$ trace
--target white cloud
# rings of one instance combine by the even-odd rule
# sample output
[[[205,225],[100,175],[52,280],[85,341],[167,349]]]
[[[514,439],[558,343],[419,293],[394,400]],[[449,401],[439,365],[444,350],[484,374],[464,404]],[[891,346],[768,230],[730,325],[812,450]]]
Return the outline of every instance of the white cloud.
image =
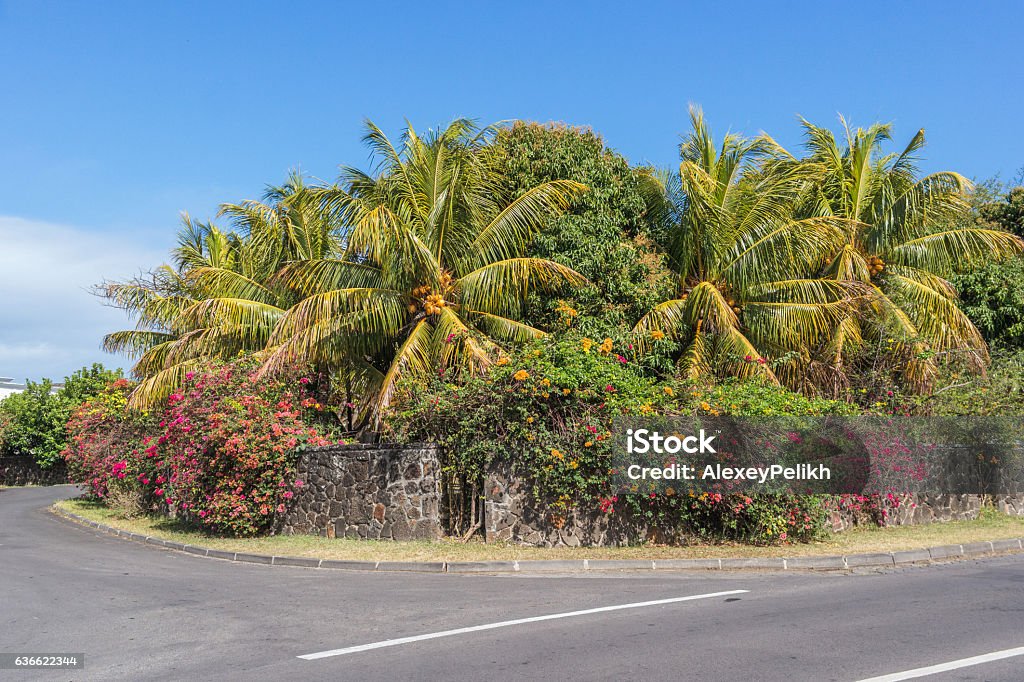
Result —
[[[58,380],[81,366],[99,361],[111,366],[127,366],[127,359],[104,353],[100,347],[104,333],[127,327],[130,323],[121,311],[107,307],[89,292],[89,288],[105,279],[118,279],[133,276],[166,260],[166,252],[152,247],[130,234],[112,234],[21,218],[0,216],[0,375],[14,377],[18,380],[48,377]]]

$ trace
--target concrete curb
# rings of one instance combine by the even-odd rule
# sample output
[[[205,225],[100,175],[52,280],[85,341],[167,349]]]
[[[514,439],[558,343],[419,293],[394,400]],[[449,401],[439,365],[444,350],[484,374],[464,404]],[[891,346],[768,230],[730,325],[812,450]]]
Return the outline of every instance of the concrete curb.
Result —
[[[444,562],[354,561],[238,553],[179,543],[120,530],[85,518],[57,507],[50,507],[54,514],[101,532],[135,542],[210,558],[242,563],[336,570],[394,572],[398,571],[457,574],[484,573],[569,573],[615,571],[729,570],[812,571],[841,571],[857,568],[881,568],[990,556],[1024,551],[1024,539],[1020,538],[883,553],[775,558],[669,559],[643,560],[552,560]]]

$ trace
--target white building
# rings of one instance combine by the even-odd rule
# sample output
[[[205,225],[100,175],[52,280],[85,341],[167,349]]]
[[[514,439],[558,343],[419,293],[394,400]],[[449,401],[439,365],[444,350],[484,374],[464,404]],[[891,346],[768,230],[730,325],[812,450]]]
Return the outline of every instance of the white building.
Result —
[[[14,383],[14,378],[0,376],[0,400],[2,400],[11,394],[23,392],[27,387],[23,384]],[[56,393],[64,384],[53,384],[51,392]]]

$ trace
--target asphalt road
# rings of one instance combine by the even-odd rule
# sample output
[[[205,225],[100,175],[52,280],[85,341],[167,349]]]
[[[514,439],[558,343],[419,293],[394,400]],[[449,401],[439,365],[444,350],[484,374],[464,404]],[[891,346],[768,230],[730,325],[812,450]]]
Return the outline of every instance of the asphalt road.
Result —
[[[551,576],[364,573],[229,563],[124,541],[60,520],[45,510],[54,499],[74,495],[73,487],[0,490],[0,653],[84,652],[85,669],[57,671],[0,670],[1,680],[462,680],[507,679],[662,680],[858,680],[1024,646],[1024,559],[1021,555],[859,574],[678,573]],[[519,619],[738,590],[747,592],[526,622],[308,660],[298,656]],[[1014,656],[928,677],[934,680],[1024,680],[1024,656]]]

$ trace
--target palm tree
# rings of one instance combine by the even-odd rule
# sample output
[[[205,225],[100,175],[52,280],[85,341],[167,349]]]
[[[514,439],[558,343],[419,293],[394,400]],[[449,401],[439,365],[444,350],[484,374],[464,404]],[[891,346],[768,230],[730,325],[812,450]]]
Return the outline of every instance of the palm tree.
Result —
[[[652,340],[667,335],[685,348],[679,361],[679,371],[694,379],[717,372],[742,377],[759,375],[771,381],[795,385],[801,381],[801,359],[848,314],[853,289],[842,282],[810,277],[847,236],[848,222],[828,216],[798,219],[794,214],[815,168],[778,159],[776,145],[767,137],[748,139],[729,133],[717,148],[700,109],[691,106],[692,133],[680,144],[681,163],[678,176],[663,177],[659,185],[674,225],[668,248],[671,266],[678,281],[677,296],[656,306],[638,322],[632,332],[640,349],[649,349]]]
[[[909,387],[925,391],[934,384],[939,356],[958,353],[979,370],[987,365],[987,349],[979,332],[956,304],[957,294],[947,279],[954,273],[1021,252],[1024,244],[1018,237],[1002,231],[974,226],[965,219],[969,208],[966,195],[972,185],[963,176],[952,172],[939,172],[919,178],[916,155],[925,145],[924,130],[919,130],[902,152],[881,155],[881,145],[891,139],[891,125],[877,124],[855,131],[842,119],[845,138],[842,148],[830,131],[805,121],[807,156],[802,162],[820,171],[801,211],[803,216],[843,217],[857,226],[831,254],[824,273],[834,280],[861,283],[872,293],[860,315],[852,315],[842,322],[827,350],[839,367],[870,337],[885,335],[893,338],[892,352],[910,357],[903,371]],[[864,325],[864,313],[875,325]]]
[[[347,389],[367,397],[360,413],[365,425],[377,425],[403,378],[419,378],[449,369],[474,373],[487,369],[500,342],[519,342],[544,335],[521,320],[523,298],[532,289],[584,283],[584,279],[570,268],[551,261],[523,256],[527,244],[548,218],[567,208],[584,186],[566,180],[541,184],[515,197],[505,196],[483,149],[494,128],[476,129],[469,121],[457,120],[442,131],[419,135],[408,125],[399,151],[378,127],[368,122],[365,140],[380,164],[375,175],[346,167],[339,184],[317,191],[322,206],[349,227],[347,247],[341,257],[304,260],[287,265],[278,276],[300,299],[275,327],[265,371],[275,371],[299,360],[331,368]]]
[[[293,173],[283,187],[268,187],[264,200],[222,205],[220,215],[229,217],[235,229],[225,232],[210,223],[198,223],[185,215],[174,253],[174,266],[163,265],[146,278],[103,284],[100,294],[137,318],[136,328],[106,335],[104,349],[138,357],[132,373],[142,380],[130,399],[134,406],[150,406],[184,382],[186,373],[215,358],[226,359],[243,352],[262,351],[286,309],[297,301],[295,295],[274,278],[284,264],[293,260],[328,257],[341,251],[342,238],[331,219],[312,201],[300,175]]]

